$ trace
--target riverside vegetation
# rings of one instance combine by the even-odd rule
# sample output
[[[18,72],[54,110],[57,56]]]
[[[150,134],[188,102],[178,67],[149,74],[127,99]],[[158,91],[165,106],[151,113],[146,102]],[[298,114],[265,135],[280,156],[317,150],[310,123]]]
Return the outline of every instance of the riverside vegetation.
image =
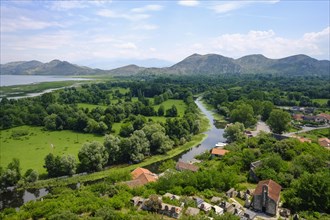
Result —
[[[1,104],[1,126],[5,131],[21,125],[42,126],[47,130],[59,130],[100,135],[107,134],[102,141],[86,143],[78,152],[78,156],[48,154],[45,160],[45,166],[49,177],[65,175],[71,175],[75,172],[102,170],[106,166],[132,162],[136,164],[131,167],[125,165],[125,169],[115,168],[89,175],[98,175],[105,171],[107,177],[100,183],[84,186],[75,191],[64,186],[52,188],[51,193],[45,197],[44,201],[30,202],[22,206],[19,212],[9,208],[2,212],[2,217],[10,219],[28,218],[107,219],[127,219],[134,216],[138,219],[156,219],[162,217],[152,213],[138,211],[128,203],[130,198],[137,195],[148,197],[153,194],[163,194],[167,192],[185,196],[197,195],[207,200],[214,195],[222,196],[224,191],[232,187],[244,188],[245,184],[253,181],[248,176],[249,164],[254,161],[261,160],[263,165],[255,172],[260,179],[272,178],[284,187],[282,199],[284,206],[311,219],[326,219],[330,209],[330,177],[326,166],[330,159],[328,151],[315,143],[300,143],[296,140],[289,140],[278,141],[265,134],[248,139],[241,135],[235,135],[227,149],[231,152],[221,160],[210,160],[208,152],[199,157],[204,160],[199,166],[201,170],[195,173],[186,172],[176,173],[170,172],[161,177],[158,182],[149,184],[140,188],[130,189],[123,185],[114,183],[130,179],[129,172],[134,167],[140,166],[150,158],[170,152],[172,148],[179,149],[181,145],[194,139],[201,129],[198,111],[193,101],[193,95],[203,93],[205,101],[211,105],[219,113],[232,122],[242,123],[234,133],[243,132],[239,127],[253,128],[259,117],[270,125],[273,131],[281,133],[288,129],[286,112],[276,109],[277,105],[317,106],[319,111],[329,111],[329,102],[320,105],[312,99],[330,99],[329,94],[325,92],[330,85],[317,77],[296,77],[250,76],[224,76],[210,77],[165,77],[143,76],[143,81],[133,82],[124,77],[118,82],[113,82],[85,85],[79,88],[71,88],[33,98],[18,100],[2,99]],[[1,181],[3,186],[17,183],[21,174],[19,161],[15,159],[6,168],[1,170]],[[161,107],[163,102],[176,99],[184,102],[185,109],[180,111],[176,105]],[[24,176],[25,181],[36,181],[34,170],[29,170]],[[272,122],[273,115],[284,119],[280,126]],[[90,106],[79,108],[80,103],[104,106],[94,108]],[[208,214],[218,219],[235,219],[234,216],[215,216]],[[23,139],[27,134],[23,131],[13,135]],[[119,133],[112,133],[116,123],[120,124]],[[112,88],[125,88],[124,93]],[[89,155],[98,155],[97,160]],[[169,169],[172,163],[166,162]],[[157,117],[165,119],[157,121]],[[206,215],[201,213],[200,219]],[[184,197],[191,206],[188,198]],[[136,102],[132,101],[136,97]]]

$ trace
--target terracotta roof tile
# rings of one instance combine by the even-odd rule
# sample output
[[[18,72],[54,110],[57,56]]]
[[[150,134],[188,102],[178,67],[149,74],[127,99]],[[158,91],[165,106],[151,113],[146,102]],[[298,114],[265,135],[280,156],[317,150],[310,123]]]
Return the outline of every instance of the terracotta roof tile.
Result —
[[[222,156],[226,154],[227,153],[229,153],[229,151],[224,149],[217,148],[213,148],[211,152],[212,155],[218,155]]]
[[[139,177],[142,173],[151,174],[153,173],[147,169],[142,168],[138,167],[140,168],[137,168],[133,171],[131,173],[133,179],[137,179],[135,178]]]
[[[272,199],[277,202],[279,201],[280,193],[282,187],[274,181],[272,180],[262,180],[264,181],[259,181],[259,182],[254,192],[254,195],[261,195],[262,193],[263,184],[268,186],[268,196]]]
[[[196,166],[192,164],[187,163],[180,161],[178,163],[177,161],[176,168],[178,170],[189,170],[194,172],[198,171],[199,168]]]

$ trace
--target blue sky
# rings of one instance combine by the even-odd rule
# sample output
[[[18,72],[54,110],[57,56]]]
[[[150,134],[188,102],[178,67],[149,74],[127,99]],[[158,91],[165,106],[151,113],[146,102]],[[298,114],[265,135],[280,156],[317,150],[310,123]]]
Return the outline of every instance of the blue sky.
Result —
[[[318,59],[329,59],[329,34],[330,30],[329,17],[329,1],[289,1],[285,0],[215,1],[114,1],[1,1],[1,63],[25,60],[38,60],[45,62],[55,59],[65,60],[82,65],[103,68],[110,68],[134,62],[146,65],[164,65],[177,62],[194,53],[204,54],[213,53],[235,58],[250,54],[263,54],[270,58],[280,58],[297,54],[305,54]]]

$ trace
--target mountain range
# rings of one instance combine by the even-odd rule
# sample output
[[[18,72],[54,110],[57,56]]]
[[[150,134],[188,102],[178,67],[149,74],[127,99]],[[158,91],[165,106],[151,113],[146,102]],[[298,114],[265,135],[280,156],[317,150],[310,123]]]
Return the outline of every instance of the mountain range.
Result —
[[[147,68],[138,66],[133,64],[110,70],[93,69],[88,67],[79,66],[65,61],[54,60],[48,63],[44,63],[37,61],[17,62],[13,62],[1,65],[1,74],[26,75],[93,75],[100,74],[123,75],[148,74],[174,74],[187,75],[230,74],[268,74],[291,75],[324,75],[328,76],[330,73],[330,60],[318,60],[305,55],[296,55],[280,59],[270,59],[262,55],[249,55],[236,59],[231,58],[215,54],[199,55],[201,54],[194,54],[169,67],[159,68]]]

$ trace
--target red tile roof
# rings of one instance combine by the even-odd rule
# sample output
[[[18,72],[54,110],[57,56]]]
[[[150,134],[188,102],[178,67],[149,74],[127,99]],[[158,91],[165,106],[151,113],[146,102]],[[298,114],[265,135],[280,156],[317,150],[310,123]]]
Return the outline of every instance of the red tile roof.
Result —
[[[217,148],[213,148],[211,152],[212,155],[218,155],[222,156],[226,154],[227,153],[229,153],[229,151],[224,149]]]
[[[178,163],[177,161],[176,168],[178,170],[189,170],[194,172],[198,171],[199,168],[196,166],[192,164],[187,163],[180,161]]]
[[[259,181],[259,182],[254,192],[254,195],[261,195],[262,193],[263,184],[268,186],[268,196],[276,202],[280,201],[279,200],[280,194],[282,188],[279,184],[272,180],[262,180],[264,181]]]
[[[131,172],[131,173],[133,180],[129,181],[126,181],[125,184],[126,184],[130,187],[136,187],[144,185],[150,182],[154,182],[157,181],[158,178],[157,175],[151,172],[147,169],[142,168],[138,168]]]
[[[325,113],[322,113],[318,114],[318,116],[326,118],[328,120],[330,120],[330,115]]]
[[[327,138],[319,138],[318,141],[319,145],[325,147],[330,147],[330,140]]]
[[[152,172],[147,169],[142,168],[138,167],[140,168],[136,168],[135,170],[131,172],[132,178],[133,179],[135,179],[140,176],[140,175],[144,173],[147,174],[152,174]]]

